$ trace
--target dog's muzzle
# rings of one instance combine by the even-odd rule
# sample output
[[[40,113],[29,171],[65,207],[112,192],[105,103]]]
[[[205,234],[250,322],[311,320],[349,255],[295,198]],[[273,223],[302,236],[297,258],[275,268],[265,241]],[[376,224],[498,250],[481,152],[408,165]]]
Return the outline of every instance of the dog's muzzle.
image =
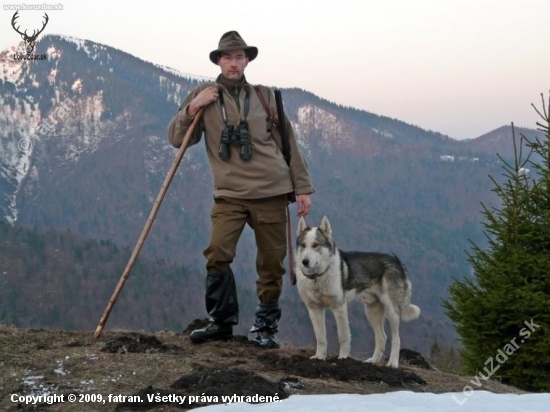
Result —
[[[321,273],[316,273],[306,274],[303,269],[302,271],[301,271],[304,276],[309,279],[314,280],[323,275],[327,272],[330,267],[330,265]],[[304,258],[301,262],[304,268],[311,269],[309,266],[310,262],[309,258]]]

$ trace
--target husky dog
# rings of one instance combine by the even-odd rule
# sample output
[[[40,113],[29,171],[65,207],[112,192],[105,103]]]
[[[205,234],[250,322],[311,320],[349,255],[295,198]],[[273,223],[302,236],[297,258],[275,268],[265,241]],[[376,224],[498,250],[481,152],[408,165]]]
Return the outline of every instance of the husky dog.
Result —
[[[391,333],[391,350],[389,360],[386,366],[397,368],[400,348],[399,324],[401,320],[407,321],[417,318],[421,312],[418,306],[410,304],[412,288],[405,267],[396,256],[387,254],[363,252],[343,252],[338,249],[332,239],[332,232],[329,220],[324,216],[319,227],[309,227],[303,217],[299,220],[297,232],[296,265],[297,284],[300,295],[307,307],[313,326],[317,343],[316,352],[312,359],[325,360],[327,348],[325,321],[325,308],[331,308],[336,320],[339,342],[339,359],[349,357],[351,339],[346,302],[360,298],[364,303],[367,317],[375,333],[375,347],[373,356],[364,362],[379,363],[382,359],[386,341],[384,326],[385,317],[389,321]]]

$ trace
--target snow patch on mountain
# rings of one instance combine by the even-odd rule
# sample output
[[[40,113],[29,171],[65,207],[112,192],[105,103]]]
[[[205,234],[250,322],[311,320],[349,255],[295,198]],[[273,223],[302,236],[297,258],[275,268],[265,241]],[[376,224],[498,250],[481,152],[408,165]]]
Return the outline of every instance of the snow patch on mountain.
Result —
[[[45,138],[59,140],[59,147],[62,151],[57,155],[60,160],[73,163],[79,160],[80,156],[84,153],[93,153],[98,149],[102,140],[110,135],[109,124],[101,121],[101,116],[105,109],[103,101],[102,90],[93,95],[74,100],[74,106],[70,108],[70,113],[62,118],[52,121],[55,130]]]
[[[179,106],[182,100],[185,98],[189,91],[188,89],[183,89],[182,85],[171,80],[164,76],[159,76],[159,81],[161,90],[166,94],[166,101],[175,103]]]
[[[175,156],[171,146],[167,144],[167,139],[163,139],[155,135],[151,135],[147,137],[147,143],[144,152],[144,166],[146,171],[152,175],[167,173],[164,169],[166,164],[173,160]]]
[[[341,146],[347,143],[353,143],[353,137],[346,130],[345,124],[334,115],[316,106],[311,105],[307,105],[299,108],[297,112],[298,122],[295,127],[298,134],[320,134],[320,145],[330,152],[334,146]]]
[[[37,105],[31,105],[32,102],[13,96],[0,96],[0,150],[0,181],[4,181],[6,186],[3,191],[4,198],[0,203],[0,207],[4,212],[4,217],[10,224],[14,224],[18,217],[18,211],[16,201],[23,181],[30,170],[32,151],[32,147],[22,145],[22,139],[28,138],[31,134],[31,129],[37,126],[40,119],[40,112]]]
[[[35,105],[33,110],[30,102],[11,95],[0,96],[0,129],[2,133],[0,137],[0,182],[5,182],[2,188],[3,197],[0,201],[0,206],[3,216],[10,224],[14,224],[18,219],[17,198],[22,183],[30,168],[32,149],[22,151],[20,145],[21,139],[28,136],[31,128],[37,124],[40,115]],[[4,79],[8,78],[20,84],[20,76],[23,71],[23,64],[4,59],[1,62]]]
[[[55,83],[56,78],[57,74],[57,69],[52,69],[48,75],[47,78],[50,84],[50,85],[54,85]]]
[[[448,155],[439,155],[439,160],[443,162],[478,162],[480,159],[477,157],[460,156]]]
[[[383,130],[379,130],[373,127],[370,129],[372,130],[379,135],[386,138],[391,139],[394,137],[392,133]]]
[[[31,160],[37,146],[46,141],[55,141],[56,149],[54,155],[60,163],[74,163],[85,153],[95,152],[104,138],[115,136],[116,123],[122,119],[120,115],[114,122],[102,121],[101,117],[105,109],[101,90],[93,95],[75,97],[68,99],[63,92],[63,87],[58,87],[58,62],[62,52],[51,45],[46,52],[52,59],[53,64],[47,75],[47,83],[55,87],[48,101],[50,107],[46,113],[40,106],[43,101],[32,98],[29,88],[40,87],[34,74],[29,71],[32,64],[26,61],[14,59],[13,54],[18,52],[16,45],[0,53],[0,79],[15,86],[14,93],[8,93],[0,96],[0,143],[0,181],[2,196],[0,200],[0,217],[13,224],[18,220],[17,199],[24,181],[31,171]],[[83,41],[75,41],[79,47],[85,48],[87,54],[101,49],[103,47]],[[81,95],[83,79],[77,79],[71,89]],[[38,180],[38,171],[34,170],[33,178]],[[68,100],[71,104],[65,105]]]
[[[159,75],[159,84],[161,92],[166,94],[166,102],[172,102],[179,106],[179,105],[187,96],[191,90],[191,88],[187,82],[183,83],[183,84],[178,81],[175,81],[170,77]],[[163,68],[166,72],[171,74],[175,74],[180,77],[190,80],[205,81],[214,81],[214,79],[205,78],[200,78],[196,76],[188,75],[184,73],[178,73],[175,71],[169,71]]]
[[[62,54],[62,51],[57,49],[53,46],[50,46],[46,51],[47,57],[48,55],[48,60],[58,59],[61,58]]]
[[[35,126],[38,122],[40,118],[40,112],[38,109],[36,104],[31,105],[32,101],[23,100],[17,97],[8,95],[9,96],[0,96],[0,122],[1,130],[17,130],[20,134],[25,134],[29,133],[30,128]]]
[[[95,43],[91,41],[78,38],[70,36],[61,35],[61,36],[56,35],[55,37],[57,37],[68,42],[76,44],[78,50],[82,49],[91,59],[95,60],[99,57],[101,52],[107,51],[107,46],[102,45],[98,43]],[[110,59],[109,55],[106,56]]]
[[[4,209],[5,219],[12,225],[16,222],[18,217],[17,200],[17,196],[20,190],[22,182],[30,170],[31,158],[32,151],[27,152],[21,151],[18,145],[19,139],[2,136],[0,144],[1,153],[0,158],[0,180],[6,181],[9,186],[4,192]]]
[[[19,42],[0,52],[0,79],[13,84],[18,85],[20,84],[28,71],[28,61],[22,60],[14,59],[14,55],[26,54],[25,47],[25,42]]]
[[[82,91],[83,84],[82,79],[79,78],[74,81],[74,82],[71,86],[71,90],[75,91],[76,92],[81,93]]]
[[[207,81],[214,81],[215,79],[211,77],[195,75],[194,74],[186,73],[170,67],[156,64],[155,66],[169,73],[177,76],[183,78],[190,80],[194,80],[202,82]]]

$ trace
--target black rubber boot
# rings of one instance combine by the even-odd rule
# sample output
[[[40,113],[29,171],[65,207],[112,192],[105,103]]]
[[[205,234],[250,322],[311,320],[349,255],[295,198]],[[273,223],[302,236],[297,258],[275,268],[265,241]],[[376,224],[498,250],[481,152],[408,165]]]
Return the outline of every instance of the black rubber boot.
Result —
[[[280,346],[279,342],[274,335],[278,332],[278,322],[281,316],[281,309],[277,303],[271,304],[260,304],[256,307],[256,315],[254,324],[250,332],[258,334],[252,341],[257,345],[263,348],[270,349],[278,349]]]
[[[232,326],[238,324],[238,314],[239,310],[237,296],[235,281],[231,268],[226,274],[214,275],[208,274],[206,280],[206,288],[205,301],[206,309],[210,317],[210,322],[206,327],[192,331],[190,335],[191,340],[196,343],[214,340],[226,340],[232,337]]]

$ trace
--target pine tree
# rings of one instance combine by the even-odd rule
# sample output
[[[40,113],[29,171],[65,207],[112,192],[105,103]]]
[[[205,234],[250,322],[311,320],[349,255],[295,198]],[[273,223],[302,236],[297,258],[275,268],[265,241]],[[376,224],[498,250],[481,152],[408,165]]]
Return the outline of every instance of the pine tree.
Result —
[[[467,371],[483,378],[500,377],[504,382],[526,390],[550,391],[550,112],[550,98],[547,106],[542,97],[542,111],[533,106],[543,120],[538,129],[544,133],[544,137],[529,141],[521,134],[518,145],[512,123],[512,139],[514,147],[514,162],[508,162],[499,156],[503,164],[504,183],[500,184],[491,177],[494,186],[493,190],[500,200],[500,207],[482,207],[484,233],[487,239],[487,246],[483,248],[473,243],[468,258],[473,270],[473,276],[461,280],[455,279],[449,290],[451,297],[443,302],[446,313],[454,323],[462,341],[461,356]],[[528,150],[527,155],[523,155],[524,150]]]

